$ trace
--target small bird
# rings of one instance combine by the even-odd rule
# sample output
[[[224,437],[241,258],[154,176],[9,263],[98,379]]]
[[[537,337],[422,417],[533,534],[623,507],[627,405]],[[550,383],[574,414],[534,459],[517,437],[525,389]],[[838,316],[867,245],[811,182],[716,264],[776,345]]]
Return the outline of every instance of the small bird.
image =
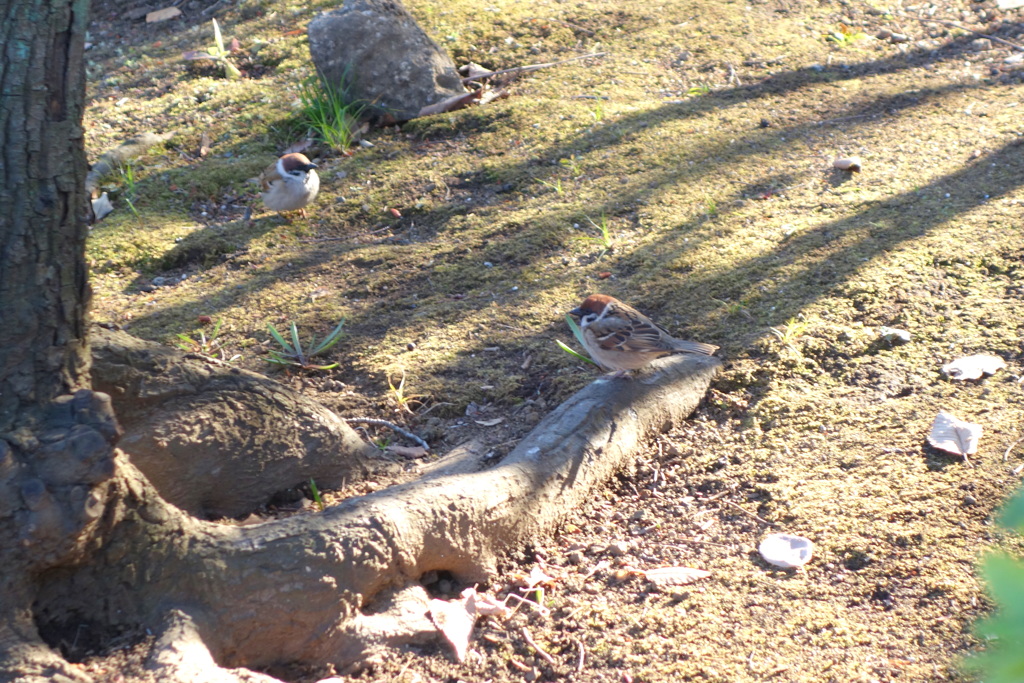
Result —
[[[269,209],[280,212],[300,210],[302,216],[306,217],[305,207],[316,198],[319,188],[319,179],[315,170],[317,166],[301,153],[290,153],[282,156],[273,164],[267,167],[259,176],[260,183],[263,190],[262,197],[265,206]]]
[[[601,294],[594,294],[587,297],[579,307],[572,310],[570,314],[579,318],[584,345],[591,358],[608,371],[613,371],[619,376],[625,375],[628,371],[642,368],[657,358],[667,355],[681,353],[711,355],[719,348],[713,345],[677,339],[634,308],[612,297]]]

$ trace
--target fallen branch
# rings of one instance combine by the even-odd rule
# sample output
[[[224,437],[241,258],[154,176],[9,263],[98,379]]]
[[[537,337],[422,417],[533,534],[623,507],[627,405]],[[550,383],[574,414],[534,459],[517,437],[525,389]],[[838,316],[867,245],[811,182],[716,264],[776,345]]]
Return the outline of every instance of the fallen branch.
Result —
[[[91,168],[86,177],[85,186],[87,192],[92,199],[97,197],[100,183],[104,177],[116,171],[128,161],[145,153],[149,148],[167,141],[175,135],[177,131],[173,131],[160,134],[149,132],[143,133],[122,143],[117,147],[102,154]]]
[[[972,29],[949,20],[942,20],[928,19],[913,17],[918,21],[924,23],[931,23],[943,25],[950,28],[954,28],[965,31],[1007,46],[1020,51],[1024,51],[1024,46],[1012,42],[983,32]]]
[[[554,62],[535,64],[511,68],[503,70],[487,72],[466,77],[462,79],[462,83],[466,84],[473,81],[498,75],[515,74],[526,73],[567,63],[583,59],[600,57],[606,55],[606,52],[598,52],[574,57]]]
[[[429,450],[429,445],[422,439],[411,432],[395,424],[385,420],[366,417],[358,417],[354,418],[342,418],[346,423],[365,424],[387,427],[417,444],[426,450]]]

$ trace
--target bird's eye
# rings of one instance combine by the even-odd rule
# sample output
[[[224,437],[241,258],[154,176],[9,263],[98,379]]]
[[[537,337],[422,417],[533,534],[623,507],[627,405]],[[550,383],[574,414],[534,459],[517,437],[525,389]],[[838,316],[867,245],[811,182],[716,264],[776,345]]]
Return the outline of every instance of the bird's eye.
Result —
[[[582,323],[590,324],[596,321],[598,317],[597,314],[591,312],[586,314],[581,320]]]

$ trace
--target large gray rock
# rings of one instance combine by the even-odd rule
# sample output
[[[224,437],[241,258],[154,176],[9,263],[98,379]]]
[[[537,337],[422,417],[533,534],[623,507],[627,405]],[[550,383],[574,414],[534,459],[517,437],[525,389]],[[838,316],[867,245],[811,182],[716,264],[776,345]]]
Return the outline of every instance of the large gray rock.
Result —
[[[342,8],[322,14],[310,22],[308,29],[311,56],[318,70],[334,85],[345,85],[354,99],[371,103],[377,118],[390,116],[396,121],[404,121],[415,117],[423,107],[466,92],[452,59],[419,27],[399,0],[349,0]]]

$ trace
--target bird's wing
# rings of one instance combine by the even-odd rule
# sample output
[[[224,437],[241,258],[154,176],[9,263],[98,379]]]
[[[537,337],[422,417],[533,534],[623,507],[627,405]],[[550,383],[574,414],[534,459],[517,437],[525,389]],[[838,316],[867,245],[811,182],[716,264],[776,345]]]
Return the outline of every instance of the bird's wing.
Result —
[[[609,316],[592,324],[590,328],[595,334],[598,343],[601,349],[638,353],[660,353],[685,352],[711,355],[719,348],[713,345],[676,339],[658,325],[648,320],[629,317]]]
[[[260,174],[259,179],[262,188],[265,192],[270,189],[273,182],[281,179],[281,177],[277,170],[277,163],[276,161],[270,165]]]
[[[655,324],[613,315],[594,322],[589,326],[595,335],[601,349],[629,352],[649,353],[654,352],[670,352],[672,348],[666,345],[661,331]]]

